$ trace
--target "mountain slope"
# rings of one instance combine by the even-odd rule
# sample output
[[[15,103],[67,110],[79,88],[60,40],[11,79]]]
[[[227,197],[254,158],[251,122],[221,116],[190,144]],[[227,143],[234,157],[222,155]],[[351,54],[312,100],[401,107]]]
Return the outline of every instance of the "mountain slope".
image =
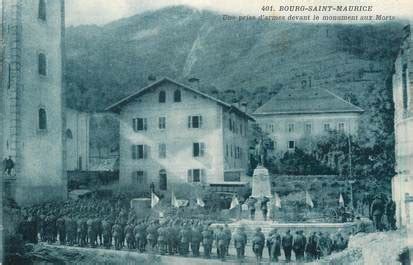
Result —
[[[376,137],[372,136],[382,129],[382,120],[386,119],[385,125],[392,131],[391,119],[392,102],[390,78],[393,60],[399,47],[402,23],[393,23],[356,26],[324,24],[303,24],[264,22],[224,22],[219,14],[178,6],[137,15],[102,26],[89,26],[69,27],[66,34],[67,60],[66,78],[68,85],[68,106],[89,111],[99,111],[122,97],[147,84],[149,75],[159,77],[166,76],[185,82],[191,77],[200,78],[200,84],[192,84],[204,91],[229,102],[246,101],[251,112],[264,103],[282,88],[294,88],[307,86],[326,88],[348,99],[365,110],[362,129],[366,140],[372,145],[376,144]],[[375,120],[376,115],[385,115],[379,118],[380,122]]]

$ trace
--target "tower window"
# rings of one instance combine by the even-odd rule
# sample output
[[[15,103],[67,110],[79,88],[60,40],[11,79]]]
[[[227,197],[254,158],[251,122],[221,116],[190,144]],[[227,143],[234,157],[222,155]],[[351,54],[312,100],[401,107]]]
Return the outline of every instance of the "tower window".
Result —
[[[46,60],[46,55],[42,53],[41,52],[38,56],[38,71],[39,75],[41,75],[45,76],[47,73],[47,68],[46,70],[47,65]]]
[[[178,89],[174,91],[174,102],[181,102],[181,90]]]
[[[44,21],[46,20],[46,1],[44,0],[39,0],[38,13],[38,18]]]
[[[40,108],[38,111],[38,129],[41,130],[46,130],[47,128],[47,119],[46,110],[44,108]]]
[[[291,149],[289,150],[294,149],[295,149],[295,141],[288,141],[288,149]]]
[[[164,91],[160,91],[159,94],[159,103],[165,103],[166,101],[166,92]]]

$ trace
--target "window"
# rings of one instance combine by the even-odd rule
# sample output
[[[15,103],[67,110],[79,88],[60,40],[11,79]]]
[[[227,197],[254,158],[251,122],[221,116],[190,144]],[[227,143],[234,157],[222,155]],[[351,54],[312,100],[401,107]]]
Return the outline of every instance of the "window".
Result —
[[[159,117],[159,129],[166,129],[166,117]]]
[[[229,130],[232,131],[233,129],[232,125],[233,127],[233,125],[231,117],[229,120]]]
[[[144,145],[133,145],[132,148],[132,159],[134,160],[145,159],[147,158],[148,150],[148,146]]]
[[[312,125],[308,123],[306,124],[305,125],[305,133],[307,134],[311,134],[312,130]]]
[[[204,156],[205,150],[205,144],[203,143],[193,143],[193,157],[200,157]]]
[[[181,100],[181,90],[178,89],[174,91],[174,102],[181,102],[182,98]]]
[[[136,183],[139,184],[145,184],[146,182],[146,175],[144,171],[140,170],[138,171],[136,171],[135,175]]]
[[[39,0],[38,13],[38,18],[44,21],[46,20],[46,1],[44,0]]]
[[[402,74],[402,92],[403,108],[406,109],[408,108],[408,96],[407,75],[407,64],[403,65]]]
[[[339,123],[338,127],[338,131],[342,133],[346,132],[345,131],[345,125],[342,121],[341,123]]]
[[[288,144],[288,149],[295,149],[295,141],[289,141]]]
[[[166,92],[162,90],[162,91],[159,92],[159,103],[165,103],[166,101]]]
[[[46,60],[46,55],[44,53],[40,53],[38,56],[38,71],[39,75],[41,75],[45,76],[47,73],[47,68],[46,70],[47,65]]]
[[[162,143],[158,145],[158,148],[159,158],[166,158],[166,144]]]
[[[325,125],[324,123],[324,130],[325,132],[329,132],[330,130],[330,124],[326,123]]]
[[[189,116],[188,119],[188,128],[201,128],[202,126],[202,116],[198,115],[199,116]]]
[[[203,169],[189,169],[187,174],[188,180],[188,182],[192,183],[192,182],[196,183],[197,182],[201,182],[201,178],[202,180],[205,176],[205,170]]]
[[[165,169],[161,169],[159,172],[159,189],[164,191],[167,190],[167,173]]]
[[[293,131],[294,133],[294,124],[288,124],[288,132],[292,133]]]
[[[147,119],[145,118],[136,118],[134,119],[133,120],[133,128],[135,132],[139,131],[143,131],[145,130],[146,132],[147,128]]]
[[[47,117],[46,110],[44,108],[40,108],[38,111],[38,129],[41,130],[46,130],[47,128]]]
[[[235,149],[235,158],[238,159],[240,158],[240,147],[237,146]]]
[[[69,139],[73,139],[73,135],[71,130],[69,129],[67,129],[65,135],[66,133],[66,138]]]
[[[228,157],[229,153],[229,147],[227,143],[226,145],[226,157]]]

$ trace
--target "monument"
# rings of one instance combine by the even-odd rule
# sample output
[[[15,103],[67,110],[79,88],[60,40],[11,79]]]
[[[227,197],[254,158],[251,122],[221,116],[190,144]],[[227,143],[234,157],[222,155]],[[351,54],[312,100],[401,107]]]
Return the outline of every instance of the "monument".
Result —
[[[265,155],[265,150],[262,138],[257,144],[255,148],[255,153],[258,161],[258,166],[254,169],[252,183],[252,193],[251,197],[257,198],[261,198],[265,197],[272,198],[271,189],[271,183],[268,169],[264,167]]]

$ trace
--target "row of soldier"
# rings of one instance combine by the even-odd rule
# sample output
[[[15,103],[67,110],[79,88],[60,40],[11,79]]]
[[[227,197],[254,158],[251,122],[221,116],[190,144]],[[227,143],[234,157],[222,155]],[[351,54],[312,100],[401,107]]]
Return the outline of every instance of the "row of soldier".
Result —
[[[200,256],[200,248],[203,247],[203,254],[205,258],[210,258],[215,245],[218,258],[225,260],[232,240],[238,258],[242,260],[245,256],[245,249],[247,245],[248,238],[245,227],[241,227],[232,232],[227,225],[213,228],[209,222],[193,219],[170,219],[160,224],[158,220],[140,219],[124,223],[122,223],[122,212],[114,223],[107,219],[102,220],[97,216],[86,218],[81,217],[77,219],[70,216],[62,216],[55,218],[47,216],[40,226],[39,236],[41,241],[52,243],[58,242],[62,244],[94,247],[99,246],[118,249],[126,248],[130,250],[157,252],[162,255],[177,255],[188,256],[191,250],[193,256]],[[294,252],[297,261],[303,260],[305,256],[310,260],[331,254],[332,251],[342,251],[347,245],[347,240],[339,233],[333,239],[326,233],[313,233],[307,239],[301,230],[292,235],[289,230],[282,236],[275,230],[271,231],[266,239],[260,228],[254,234],[250,239],[252,248],[257,260],[261,260],[265,246],[268,248],[268,254],[271,260],[277,261],[281,255],[281,250],[283,250],[286,261],[291,261],[291,253]],[[25,239],[32,242],[37,242],[37,225],[33,216],[22,222],[21,231]]]

